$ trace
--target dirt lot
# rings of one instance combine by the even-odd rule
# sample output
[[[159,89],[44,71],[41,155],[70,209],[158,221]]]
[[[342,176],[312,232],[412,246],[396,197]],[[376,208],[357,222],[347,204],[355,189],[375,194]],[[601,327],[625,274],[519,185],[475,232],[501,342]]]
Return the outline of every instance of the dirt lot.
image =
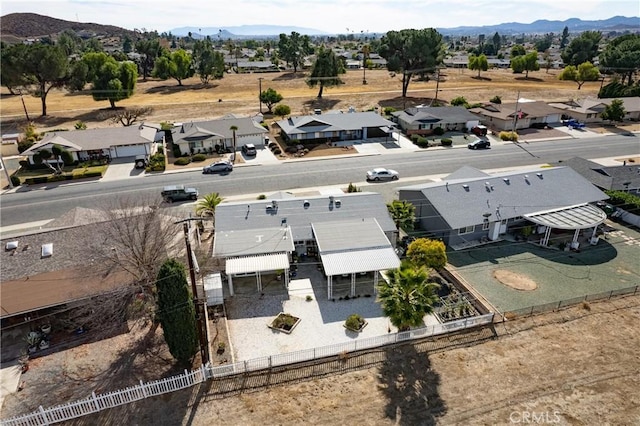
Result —
[[[258,94],[259,88],[258,76],[263,78],[262,89],[273,88],[284,96],[282,103],[291,106],[292,114],[311,113],[314,108],[347,110],[351,105],[357,110],[365,110],[376,106],[401,108],[429,102],[435,96],[436,82],[413,81],[410,85],[407,99],[401,97],[401,75],[392,76],[385,70],[371,70],[366,73],[368,85],[362,85],[362,72],[349,70],[343,77],[345,84],[339,87],[326,89],[323,99],[316,99],[317,89],[307,87],[304,73],[230,74],[208,86],[203,86],[197,78],[187,79],[182,87],[178,86],[175,80],[138,82],[133,98],[117,103],[120,107],[143,106],[153,107],[154,111],[146,120],[156,122],[175,122],[215,118],[229,113],[242,114],[254,114],[259,111]],[[482,73],[482,78],[476,79],[476,73],[465,69],[451,69],[443,73],[439,88],[438,99],[448,101],[458,96],[463,96],[470,102],[487,101],[495,95],[501,96],[503,102],[514,101],[519,93],[521,97],[549,101],[595,96],[600,86],[600,82],[587,82],[579,92],[575,83],[557,80],[557,70],[532,72],[528,80],[507,70],[492,70]],[[107,102],[95,102],[88,92],[70,94],[63,90],[53,89],[47,97],[48,118],[38,118],[41,111],[40,99],[29,96],[23,97],[31,120],[35,119],[39,129],[65,128],[72,129],[75,122],[82,121],[90,128],[115,125],[100,117],[109,110]],[[0,109],[3,128],[21,127],[26,121],[20,96],[10,96],[3,87]]]
[[[206,425],[216,418],[229,425],[355,424],[371,425],[466,424],[476,425],[521,423],[525,416],[545,417],[543,423],[566,425],[602,424],[631,425],[640,423],[640,356],[637,351],[640,341],[637,325],[640,318],[640,296],[630,296],[609,301],[577,306],[560,312],[498,324],[495,331],[477,335],[475,343],[457,344],[452,338],[445,349],[430,351],[420,344],[372,352],[370,366],[311,380],[291,378],[293,383],[222,397],[207,393],[206,385],[143,401],[77,420],[74,424],[114,424],[126,419],[127,424]],[[95,391],[103,392],[113,388],[108,371],[127,369],[130,385],[144,377],[144,366],[168,372],[167,361],[158,345],[157,331],[150,348],[142,350],[137,340],[146,334],[124,335],[104,342],[87,345],[42,359],[24,375],[25,390],[7,398],[2,416],[33,410],[41,403],[47,405],[74,399]],[[105,347],[121,349],[118,363]]]

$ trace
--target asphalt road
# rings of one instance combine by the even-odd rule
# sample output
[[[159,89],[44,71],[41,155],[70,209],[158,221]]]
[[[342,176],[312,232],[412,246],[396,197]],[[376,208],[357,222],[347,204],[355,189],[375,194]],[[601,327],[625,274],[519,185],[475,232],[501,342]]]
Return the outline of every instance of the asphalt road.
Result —
[[[99,181],[40,185],[20,189],[16,192],[3,194],[0,200],[0,227],[56,218],[76,207],[98,208],[114,201],[123,195],[136,197],[144,195],[158,195],[164,185],[181,184],[198,188],[201,194],[217,192],[224,197],[242,194],[256,194],[328,185],[347,185],[351,182],[358,186],[363,183],[366,171],[374,167],[388,167],[399,171],[401,179],[393,184],[381,184],[370,191],[384,192],[386,197],[393,193],[393,187],[406,185],[405,178],[412,178],[411,183],[419,182],[419,177],[453,172],[466,164],[481,169],[491,169],[543,164],[579,156],[590,159],[620,156],[640,155],[640,135],[625,136],[611,135],[595,138],[558,140],[516,144],[497,144],[489,150],[474,151],[463,148],[430,150],[408,153],[393,153],[373,156],[341,157],[312,161],[303,161],[235,168],[229,175],[204,175],[199,171],[154,175],[114,181]]]

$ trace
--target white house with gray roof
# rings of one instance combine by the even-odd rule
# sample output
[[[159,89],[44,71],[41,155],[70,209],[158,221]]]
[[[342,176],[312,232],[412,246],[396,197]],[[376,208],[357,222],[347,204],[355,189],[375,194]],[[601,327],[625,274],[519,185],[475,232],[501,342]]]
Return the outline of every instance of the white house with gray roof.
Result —
[[[491,175],[471,167],[465,166],[440,181],[398,188],[400,200],[412,203],[416,208],[415,213],[420,229],[440,238],[452,248],[466,247],[476,242],[496,241],[513,229],[532,224],[541,235],[540,244],[547,246],[552,229],[573,230],[575,242],[581,230],[593,228],[593,232],[606,218],[605,212],[591,204],[609,197],[569,167],[543,168],[526,171],[500,173]]]
[[[479,124],[479,118],[462,106],[442,107],[437,107],[419,106],[421,107],[410,108],[403,111],[397,111],[391,114],[402,130],[408,135],[416,134],[423,135],[429,135],[434,133],[435,129],[439,127],[446,131],[462,131],[465,129],[471,129]]]
[[[183,155],[199,153],[209,153],[234,150],[234,133],[231,127],[236,126],[235,137],[235,150],[239,149],[246,144],[253,144],[258,148],[263,148],[268,130],[261,126],[262,116],[252,117],[237,117],[230,115],[220,119],[206,121],[182,123],[174,128],[172,132],[173,143],[178,145]]]
[[[82,161],[93,159],[130,157],[140,155],[153,155],[157,150],[157,144],[163,141],[164,133],[151,125],[138,126],[134,126],[51,132],[45,134],[44,138],[22,153],[27,156],[33,165],[33,155],[44,149],[51,151],[53,145],[58,145],[70,152],[75,160]]]
[[[224,259],[230,294],[234,295],[233,276],[255,276],[259,292],[262,287],[262,275],[276,271],[284,270],[285,284],[288,285],[288,272],[295,259],[316,258],[321,263],[327,278],[327,298],[332,299],[334,282],[339,276],[350,280],[352,296],[356,294],[356,274],[373,272],[373,282],[377,283],[379,271],[398,267],[400,262],[395,252],[396,228],[381,195],[376,193],[350,193],[330,196],[319,195],[305,198],[290,197],[246,202],[222,203],[216,207],[215,217],[216,229],[212,256]]]
[[[285,141],[294,141],[320,143],[346,141],[361,141],[366,143],[368,139],[390,137],[395,125],[394,123],[373,112],[363,112],[331,113],[293,117],[275,122],[281,130],[281,135]]]

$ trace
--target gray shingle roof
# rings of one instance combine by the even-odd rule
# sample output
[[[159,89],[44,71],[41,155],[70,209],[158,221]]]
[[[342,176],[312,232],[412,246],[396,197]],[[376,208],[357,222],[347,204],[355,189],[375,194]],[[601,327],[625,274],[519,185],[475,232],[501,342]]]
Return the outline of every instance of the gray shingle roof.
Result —
[[[287,134],[323,131],[335,131],[358,130],[371,127],[395,127],[394,123],[382,117],[374,112],[369,111],[367,112],[341,113],[331,114],[312,115],[291,117],[288,119],[278,121],[276,124]]]
[[[23,153],[25,156],[37,152],[39,148],[50,143],[56,143],[64,146],[68,146],[71,151],[107,149],[113,146],[141,144],[145,143],[154,142],[156,138],[157,130],[149,127],[142,127],[142,129],[134,125],[135,126],[78,130],[47,133],[42,140]]]
[[[478,120],[477,116],[470,113],[466,108],[459,106],[454,106],[450,107],[420,107],[412,108],[393,114],[397,117],[409,123],[420,122],[460,123],[469,121]]]
[[[506,119],[513,118],[516,111],[516,103],[511,103],[495,104],[491,103],[475,108],[468,109],[470,112],[488,117],[493,117],[501,119]],[[522,111],[524,117],[537,118],[560,113],[557,109],[541,101],[536,101],[532,102],[518,102],[517,107],[518,111]]]
[[[626,165],[614,166],[605,166],[579,157],[576,157],[553,164],[555,165],[571,167],[573,169],[593,184],[606,190],[638,190],[640,187],[640,164],[628,163]]]
[[[528,214],[607,199],[609,197],[594,186],[571,168],[567,167],[537,169],[524,172],[513,172],[501,173],[484,177],[437,182],[398,188],[398,192],[409,191],[420,191],[432,204],[452,230],[482,223],[484,213],[491,213],[490,221],[500,220],[522,216]]]
[[[275,201],[278,208],[271,208],[273,201],[264,200],[260,201],[224,203],[217,206],[215,214],[216,232],[228,232],[238,230],[269,228],[275,228],[283,226],[290,226],[294,240],[309,240],[313,239],[311,223],[341,221],[352,219],[375,218],[385,233],[395,231],[395,225],[390,217],[382,195],[375,193],[361,192],[333,196],[334,203],[330,204],[330,196],[316,196],[304,198],[283,199]],[[309,202],[305,208],[305,200]],[[340,200],[340,207],[336,205]]]
[[[233,131],[229,129],[233,126],[237,126],[236,137],[268,133],[268,131],[250,117],[239,118],[231,117],[215,120],[184,123],[172,131],[174,142],[196,136],[211,136],[216,135],[228,140],[233,137]]]

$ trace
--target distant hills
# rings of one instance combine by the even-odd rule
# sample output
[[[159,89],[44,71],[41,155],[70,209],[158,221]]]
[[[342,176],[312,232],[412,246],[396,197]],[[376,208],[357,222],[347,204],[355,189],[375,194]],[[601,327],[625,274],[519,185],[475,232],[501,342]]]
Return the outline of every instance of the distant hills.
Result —
[[[504,35],[562,32],[565,26],[573,33],[589,30],[610,31],[625,31],[640,32],[640,17],[630,17],[616,16],[611,18],[603,20],[584,21],[580,19],[574,18],[563,21],[540,20],[527,24],[514,22],[488,26],[464,26],[452,28],[436,28],[442,35],[457,36],[484,34],[489,36],[497,32]],[[83,23],[67,21],[33,13],[14,13],[0,17],[0,30],[3,40],[12,39],[16,41],[26,38],[34,38],[53,35],[67,30],[105,36],[113,36],[134,35],[133,31],[114,26],[94,23]],[[332,34],[317,29],[291,26],[263,25],[241,25],[243,26],[201,28],[195,27],[181,27],[170,30],[173,35],[186,36],[191,32],[193,38],[203,38],[207,36],[225,39],[259,37],[276,37],[282,33],[289,34],[294,31],[303,34],[313,36],[324,36]],[[369,32],[369,36],[379,37],[383,32]]]

